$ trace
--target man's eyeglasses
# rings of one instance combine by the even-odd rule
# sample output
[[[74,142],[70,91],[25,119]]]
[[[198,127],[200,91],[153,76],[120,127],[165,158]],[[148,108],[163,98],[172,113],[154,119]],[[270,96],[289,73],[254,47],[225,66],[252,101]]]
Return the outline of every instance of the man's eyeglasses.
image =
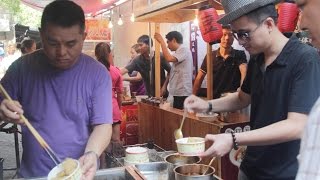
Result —
[[[235,39],[243,41],[249,41],[250,39],[250,34],[251,36],[253,32],[254,33],[261,25],[264,21],[264,19],[254,30],[250,31],[246,31],[232,32],[233,35]]]

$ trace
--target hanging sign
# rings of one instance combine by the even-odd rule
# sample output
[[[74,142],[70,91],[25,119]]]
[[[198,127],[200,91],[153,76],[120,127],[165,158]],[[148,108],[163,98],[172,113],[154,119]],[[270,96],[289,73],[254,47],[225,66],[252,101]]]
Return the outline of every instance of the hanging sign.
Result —
[[[107,41],[111,41],[111,31],[108,27],[108,20],[98,19],[86,19],[86,31],[87,35],[86,40],[94,40]]]

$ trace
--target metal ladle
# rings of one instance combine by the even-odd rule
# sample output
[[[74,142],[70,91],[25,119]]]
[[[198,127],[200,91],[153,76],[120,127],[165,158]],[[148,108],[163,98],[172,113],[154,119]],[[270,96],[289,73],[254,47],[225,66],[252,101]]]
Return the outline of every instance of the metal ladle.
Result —
[[[185,119],[187,115],[187,110],[185,107],[184,111],[182,121],[179,128],[174,131],[174,135],[175,139],[179,139],[183,138],[182,127],[184,123]]]

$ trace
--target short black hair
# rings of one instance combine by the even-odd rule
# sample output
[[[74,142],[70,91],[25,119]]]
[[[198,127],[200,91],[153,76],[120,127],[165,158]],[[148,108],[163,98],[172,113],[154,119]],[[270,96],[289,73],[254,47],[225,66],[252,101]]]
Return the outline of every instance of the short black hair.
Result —
[[[178,42],[176,43],[182,44],[183,42],[183,37],[181,33],[177,31],[172,31],[170,32],[165,36],[167,40],[172,41],[174,39]]]
[[[56,0],[47,5],[44,9],[41,20],[41,29],[43,30],[46,28],[47,24],[51,23],[62,27],[70,27],[75,25],[79,25],[82,33],[85,31],[85,18],[83,9],[78,5],[75,2],[67,0]]]
[[[139,37],[137,41],[137,43],[140,43],[141,42],[146,44],[150,46],[149,43],[149,36],[147,35],[143,35]],[[151,38],[151,48],[153,45],[153,41]]]
[[[274,20],[275,24],[277,24],[278,18],[278,14],[274,4],[268,4],[268,5],[261,7],[246,14],[247,17],[251,20],[257,24],[263,23],[261,22],[269,17],[270,17]]]

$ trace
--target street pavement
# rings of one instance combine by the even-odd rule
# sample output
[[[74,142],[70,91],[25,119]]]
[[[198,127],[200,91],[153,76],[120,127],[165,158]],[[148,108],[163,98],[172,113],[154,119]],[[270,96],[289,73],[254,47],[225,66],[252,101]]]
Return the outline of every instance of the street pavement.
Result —
[[[15,169],[16,167],[15,148],[14,138],[14,134],[7,134],[3,132],[0,132],[0,158],[3,158],[4,160],[3,168],[6,169]],[[3,179],[6,180],[17,178],[15,175],[16,174],[16,170],[4,170],[4,175]],[[21,135],[19,135],[20,155],[20,157],[22,153],[21,140]],[[10,127],[9,125],[5,127]],[[0,178],[1,180],[1,176]]]

